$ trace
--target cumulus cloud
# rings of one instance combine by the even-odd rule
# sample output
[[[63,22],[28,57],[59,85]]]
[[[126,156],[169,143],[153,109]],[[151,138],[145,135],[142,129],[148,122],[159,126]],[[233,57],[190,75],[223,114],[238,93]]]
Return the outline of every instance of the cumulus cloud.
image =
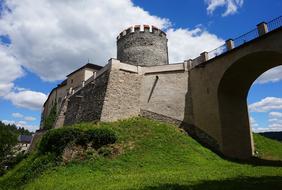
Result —
[[[268,123],[267,127],[258,127],[258,126],[253,128],[255,132],[261,132],[278,131],[282,131],[282,112],[272,112],[268,113],[269,120],[268,118]]]
[[[3,96],[7,94],[13,87],[14,86],[13,81],[23,75],[23,71],[17,59],[10,54],[11,48],[9,48],[0,44],[0,89],[0,96]]]
[[[12,113],[12,117],[17,118],[22,118],[26,121],[34,121],[37,119],[35,117],[29,116],[24,116],[23,114],[16,112],[14,113]]]
[[[267,112],[273,110],[282,110],[282,98],[272,97],[267,97],[257,102],[253,103],[248,106],[250,111],[253,112]]]
[[[62,79],[70,72],[79,66],[86,63],[88,58],[97,64],[104,65],[110,57],[115,57],[116,48],[115,47],[115,40],[118,33],[130,25],[141,23],[146,23],[155,25],[163,29],[170,24],[168,20],[151,15],[142,9],[133,5],[131,1],[127,0],[111,1],[113,0],[86,0],[82,2],[73,0],[67,1],[56,1],[46,0],[38,1],[28,0],[22,1],[12,0],[5,3],[8,8],[4,13],[0,21],[1,28],[0,34],[8,35],[12,42],[11,48],[12,52],[23,65],[40,76],[43,80],[57,80]]]
[[[267,71],[258,78],[255,82],[255,83],[259,84],[263,84],[271,82],[277,82],[282,80],[282,66],[277,66],[279,67],[276,67],[268,71]]]
[[[36,118],[31,116],[28,116],[24,117],[24,120],[27,121],[35,121],[36,119]]]
[[[249,119],[250,124],[251,128],[257,128],[259,126],[255,119],[254,118],[250,116]]]
[[[91,62],[101,65],[105,65],[108,59],[116,56],[116,37],[121,31],[129,26],[137,24],[149,24],[154,25],[168,32],[170,62],[178,62],[198,56],[201,52],[213,49],[224,42],[216,36],[199,27],[192,29],[173,29],[171,23],[168,19],[152,15],[148,12],[139,7],[135,6],[130,0],[121,0],[117,1],[109,0],[91,0],[77,1],[73,0],[65,1],[41,0],[43,1],[26,0],[20,1],[16,0],[4,1],[0,19],[0,35],[8,36],[12,44],[0,44],[0,96],[11,101],[15,106],[33,109],[39,109],[46,98],[46,94],[16,87],[12,81],[24,75],[23,67],[36,74],[43,80],[52,81],[61,80],[70,72],[86,63],[89,58]]]
[[[208,33],[208,32],[201,28],[197,28],[192,30],[184,29],[168,29],[167,34],[168,40],[168,46],[169,52],[170,62],[174,63],[175,62],[182,61],[185,59],[198,57],[200,52],[201,53],[205,51],[211,50],[223,44],[225,42],[224,41],[216,36],[216,35]]]
[[[23,1],[11,0],[12,1],[5,1],[7,8],[0,20],[0,35],[8,35],[11,40],[12,44],[9,48],[11,53],[25,67],[39,75],[42,79],[51,81],[56,80],[63,79],[65,75],[82,65],[90,58],[91,62],[104,65],[110,57],[116,57],[116,47],[115,43],[116,37],[121,31],[131,25],[147,23],[145,24],[151,24],[168,31],[170,56],[172,61],[182,61],[189,58],[197,56],[202,51],[212,49],[222,42],[216,36],[198,28],[194,30],[184,29],[168,29],[172,25],[168,19],[155,16],[139,7],[135,6],[130,0],[121,0],[117,1],[109,0],[84,0],[83,2],[74,0],[66,1],[57,1],[45,0],[39,1],[27,0]],[[206,43],[202,43],[198,40],[204,40]],[[173,44],[177,42],[177,45]]]
[[[19,113],[12,113],[12,116],[15,118],[23,118],[24,117],[23,114]]]
[[[281,118],[282,120],[282,113],[280,112],[270,112],[269,115],[269,117],[274,118]]]
[[[20,107],[29,109],[34,110],[39,110],[41,109],[43,104],[46,100],[47,99],[47,95],[40,92],[30,91],[26,90],[26,91],[15,92],[11,92],[7,94],[4,98],[11,101],[13,105]]]
[[[205,0],[205,3],[208,5],[207,10],[208,14],[213,14],[213,13],[217,8],[221,7],[225,7],[226,9],[222,16],[226,16],[231,15],[237,13],[238,8],[242,7],[244,2],[244,0]]]
[[[6,124],[10,124],[13,125],[13,124],[17,126],[18,127],[22,127],[28,130],[33,132],[37,130],[38,128],[38,126],[33,125],[29,125],[26,121],[22,121],[6,120],[2,120],[2,122]]]

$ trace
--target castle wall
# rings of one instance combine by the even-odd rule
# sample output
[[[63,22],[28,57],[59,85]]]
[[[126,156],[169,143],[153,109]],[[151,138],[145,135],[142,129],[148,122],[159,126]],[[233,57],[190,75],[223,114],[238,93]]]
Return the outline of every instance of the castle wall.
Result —
[[[94,80],[85,85],[85,87],[78,91],[69,98],[69,100],[65,117],[64,125],[70,125],[78,122],[85,121],[91,121],[100,120],[104,101],[108,82],[109,74],[109,70],[107,70],[101,74]]]
[[[74,90],[77,88],[82,85],[82,83],[85,79],[85,73],[84,69],[82,70],[80,70],[68,76],[67,80],[67,84],[68,90],[71,86]]]
[[[111,71],[109,77],[108,85],[105,99],[101,119],[101,121],[115,121],[115,120],[128,118],[134,116],[138,116],[140,112],[140,100],[141,90],[140,92],[141,85],[142,75],[138,74],[137,67],[122,63],[117,60],[111,60]]]
[[[146,70],[142,81],[142,85],[141,92],[142,90],[141,99],[141,109],[167,116],[182,121],[184,120],[185,102],[186,95],[188,90],[188,73],[184,67],[182,63],[177,65],[173,65],[161,66],[152,68]],[[155,71],[151,74],[150,71]]]

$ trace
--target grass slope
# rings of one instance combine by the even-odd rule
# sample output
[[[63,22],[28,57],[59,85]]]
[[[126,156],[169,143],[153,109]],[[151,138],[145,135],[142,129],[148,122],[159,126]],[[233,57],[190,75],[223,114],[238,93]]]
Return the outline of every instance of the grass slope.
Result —
[[[124,189],[155,190],[172,189],[240,189],[282,189],[282,167],[260,166],[249,164],[243,164],[227,161],[202,146],[179,129],[171,125],[141,118],[132,118],[132,119],[111,123],[101,123],[96,125],[88,123],[72,126],[82,128],[101,127],[112,128],[118,135],[117,147],[122,150],[122,154],[109,158],[99,156],[89,160],[77,163],[72,163],[65,166],[54,166],[50,165],[49,169],[44,169],[43,174],[36,177],[36,172],[34,172],[34,179],[27,181],[27,184],[14,186],[7,182],[14,183],[24,178],[18,177],[23,170],[23,165],[32,165],[30,160],[26,160],[5,176],[0,179],[0,187],[4,188],[34,190],[65,190],[69,189],[76,190],[91,189],[100,190],[111,189],[115,190]],[[255,134],[255,141],[257,148],[258,154],[263,157],[282,160],[282,144],[278,142],[267,139]],[[33,170],[30,170],[32,176]]]

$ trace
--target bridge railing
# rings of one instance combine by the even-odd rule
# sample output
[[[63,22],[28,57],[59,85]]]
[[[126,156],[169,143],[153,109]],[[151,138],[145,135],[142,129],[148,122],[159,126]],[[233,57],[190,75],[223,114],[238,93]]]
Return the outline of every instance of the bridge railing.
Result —
[[[257,28],[254,29],[238,37],[233,40],[234,42],[234,48],[237,47],[241,46],[241,45],[254,39],[258,37],[259,37],[259,36]]]
[[[208,58],[211,59],[218,56],[219,55],[220,55],[228,51],[226,44],[224,44],[215,49],[208,52]]]
[[[245,43],[255,39],[269,32],[277,29],[281,27],[282,25],[282,16],[280,16],[268,22],[263,22],[257,25],[257,28],[254,29],[236,38],[227,40],[224,44],[208,52],[203,52],[200,56],[193,59],[187,60],[187,61],[191,63],[191,68],[195,67],[200,64],[216,57],[223,54],[228,51],[238,47],[244,44]]]
[[[267,23],[268,30],[269,32],[278,28],[281,27],[282,23],[282,16],[278,17],[272,20]]]

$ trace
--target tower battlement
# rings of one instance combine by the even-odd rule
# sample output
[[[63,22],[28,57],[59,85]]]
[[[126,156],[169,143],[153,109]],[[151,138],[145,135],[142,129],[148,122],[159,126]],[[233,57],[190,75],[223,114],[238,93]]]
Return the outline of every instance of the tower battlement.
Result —
[[[135,25],[128,28],[124,30],[118,35],[117,40],[117,59],[122,62],[134,65],[145,66],[150,66],[163,65],[168,64],[168,53],[166,33],[163,31],[152,25],[148,25],[144,24],[145,25]]]
[[[154,34],[159,36],[167,38],[166,37],[166,33],[158,28],[152,25],[148,25],[144,24],[145,25],[136,25],[129,27],[121,32],[117,37],[117,40],[119,40],[127,35],[129,35],[133,33],[140,33],[145,32]]]

